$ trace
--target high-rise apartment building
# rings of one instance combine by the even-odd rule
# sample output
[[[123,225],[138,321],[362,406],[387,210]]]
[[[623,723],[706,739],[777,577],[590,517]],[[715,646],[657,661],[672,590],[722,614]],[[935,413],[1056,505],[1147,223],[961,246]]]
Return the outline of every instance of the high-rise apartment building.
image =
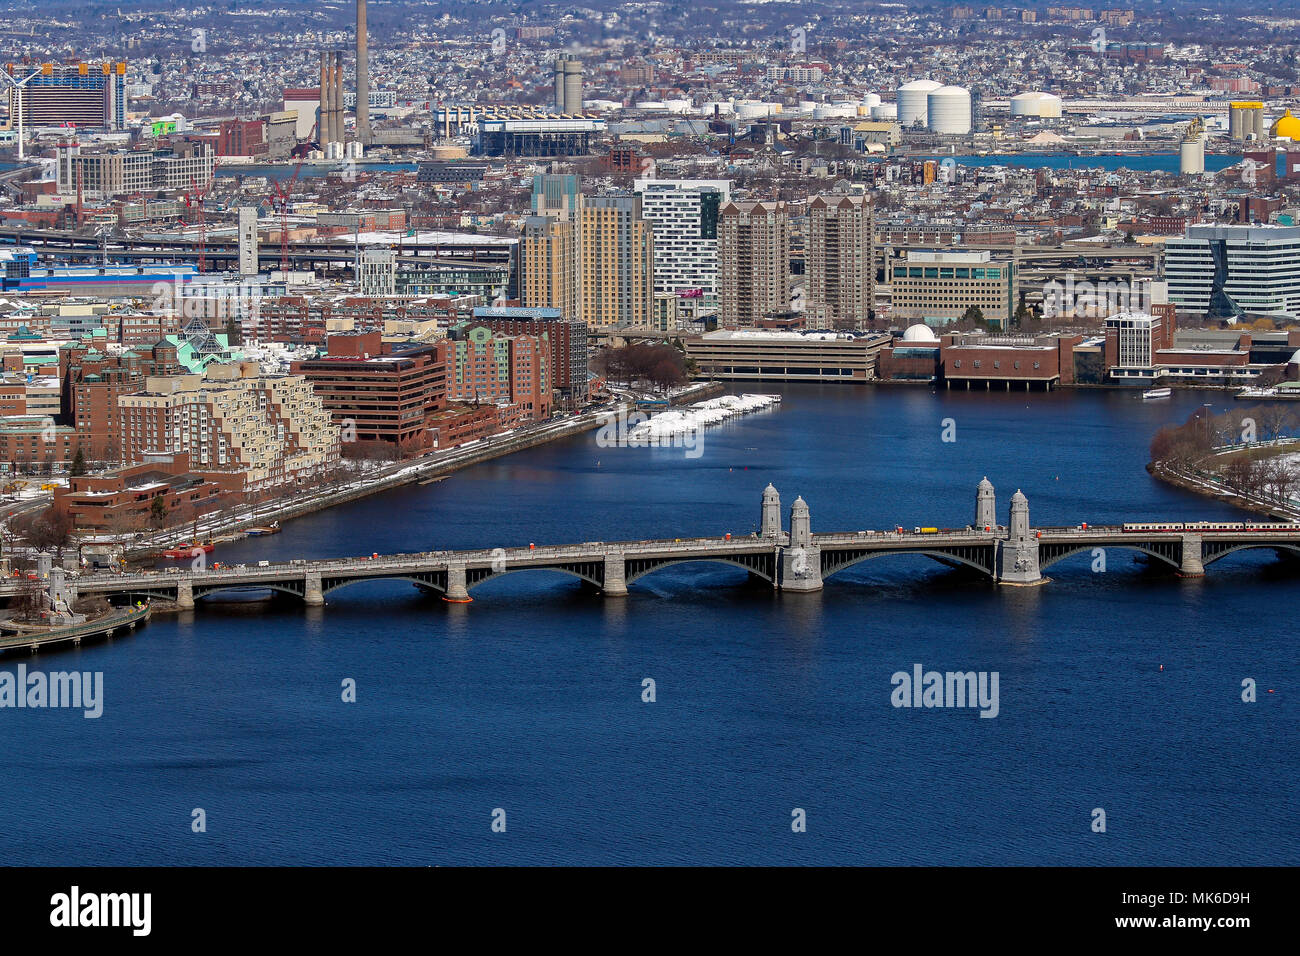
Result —
[[[718,290],[718,225],[720,208],[730,200],[730,182],[726,180],[674,180],[640,179],[635,182],[634,192],[641,197],[643,216],[652,223],[654,236],[654,291],[661,293],[699,292],[705,309],[716,309]]]
[[[548,174],[535,177],[531,203],[533,215],[525,218],[522,248],[521,298],[525,308],[559,309],[565,320],[583,320],[589,328],[606,328],[618,325],[647,326],[653,311],[654,239],[651,226],[642,215],[642,200],[634,195],[583,196],[577,176]]]
[[[790,232],[788,208],[784,201],[730,202],[722,207],[719,218],[718,251],[720,325],[725,328],[752,327],[766,315],[790,311]]]
[[[869,322],[874,293],[874,269],[871,204],[867,196],[832,194],[813,198],[808,205],[808,229],[806,251],[806,282],[807,304],[813,311],[823,313],[828,327],[862,329]]]
[[[643,218],[641,199],[634,195],[611,195],[586,198],[581,213],[580,241],[581,245],[580,266],[581,314],[590,329],[599,329],[620,326],[644,327],[649,326],[653,311],[654,244],[651,224]]]

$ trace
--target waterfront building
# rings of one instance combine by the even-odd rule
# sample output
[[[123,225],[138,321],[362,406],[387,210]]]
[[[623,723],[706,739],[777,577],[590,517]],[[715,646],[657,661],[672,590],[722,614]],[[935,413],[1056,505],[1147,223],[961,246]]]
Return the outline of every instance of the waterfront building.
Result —
[[[612,195],[586,198],[582,205],[580,236],[581,249],[580,264],[581,316],[592,330],[623,325],[644,327],[649,325],[653,314],[654,241],[651,226],[643,217],[640,196]]]
[[[310,382],[320,403],[331,413],[334,424],[343,429],[344,440],[361,442],[382,441],[408,452],[428,447],[427,417],[447,404],[447,369],[436,344],[398,347],[383,342],[379,330],[353,334],[329,334],[325,340],[325,354],[317,358],[292,363],[291,372]]]
[[[514,407],[514,413],[503,412],[502,427],[550,418],[552,398],[550,363],[551,346],[546,336],[506,335],[478,323],[466,322],[449,329],[449,338],[438,343],[446,362],[447,395],[453,401]]]
[[[544,336],[550,345],[550,363],[552,386],[560,399],[575,403],[585,402],[588,396],[589,354],[587,328],[585,323],[565,319],[559,309],[538,309],[494,306],[475,308],[472,313],[474,324],[483,326],[498,334]]]
[[[945,252],[908,251],[905,260],[890,260],[888,278],[892,292],[891,317],[908,322],[920,321],[933,326],[942,326],[961,319],[971,307],[978,308],[987,322],[1005,329],[1011,320],[1016,305],[1016,279],[1013,262],[994,260],[989,250]]]
[[[1165,274],[1170,302],[1186,313],[1218,319],[1231,318],[1244,314],[1273,317],[1288,321],[1300,320],[1300,227],[1257,225],[1190,225],[1184,237],[1165,241]]]
[[[784,201],[729,203],[721,208],[719,222],[719,290],[720,324],[725,329],[751,328],[768,313],[790,311],[790,228],[788,207]]]
[[[864,335],[830,332],[788,332],[753,329],[724,329],[684,340],[687,357],[695,362],[702,377],[721,379],[750,379],[776,381],[863,382],[875,379],[877,354],[891,341],[888,334]]]
[[[194,467],[236,475],[244,491],[269,489],[333,467],[339,458],[340,431],[304,376],[263,374],[254,362],[242,362],[208,367],[202,375],[149,376],[141,392],[118,398],[124,460],[129,463],[143,462],[150,453],[187,454]]]
[[[67,486],[54,489],[54,507],[70,516],[79,530],[118,532],[144,529],[157,522],[155,508],[162,512],[165,524],[182,524],[196,521],[203,515],[232,503],[242,490],[241,483],[228,473],[192,470],[187,454],[157,453],[147,455],[144,461],[99,474],[69,477]]]

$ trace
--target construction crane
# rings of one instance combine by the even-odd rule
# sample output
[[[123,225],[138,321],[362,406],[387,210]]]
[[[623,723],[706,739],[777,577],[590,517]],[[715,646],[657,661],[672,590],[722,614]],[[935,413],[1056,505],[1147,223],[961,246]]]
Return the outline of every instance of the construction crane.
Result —
[[[199,226],[199,247],[198,270],[201,274],[206,271],[206,226],[203,203],[206,197],[212,188],[214,179],[210,178],[206,187],[201,191],[194,178],[191,177],[192,192],[185,194],[185,202],[188,207],[197,210],[197,219]]]
[[[274,191],[273,204],[279,207],[281,224],[280,233],[281,259],[280,267],[282,272],[287,274],[289,270],[288,227],[288,216],[289,198],[298,179],[307,154],[315,143],[316,130],[319,124],[319,120],[313,126],[306,143],[300,145],[293,150],[299,157],[292,176],[286,186],[275,180],[271,181]]]

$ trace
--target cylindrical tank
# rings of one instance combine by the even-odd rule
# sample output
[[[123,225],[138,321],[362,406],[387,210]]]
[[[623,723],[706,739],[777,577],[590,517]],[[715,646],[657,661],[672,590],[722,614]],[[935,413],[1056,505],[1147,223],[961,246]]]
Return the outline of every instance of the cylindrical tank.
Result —
[[[1017,94],[1010,99],[1010,115],[1014,117],[1018,116],[1048,118],[1059,118],[1061,114],[1061,101],[1059,97],[1045,92],[1034,91]]]
[[[871,107],[870,116],[872,121],[889,121],[896,120],[898,115],[898,109],[897,104],[882,104]]]
[[[910,82],[899,87],[897,93],[898,120],[903,127],[910,128],[918,121],[925,126],[928,121],[928,97],[931,92],[941,88],[941,84],[929,79],[921,79]]]
[[[951,135],[959,135],[969,133],[972,127],[972,109],[970,92],[964,88],[956,86],[944,86],[931,91],[928,96],[927,125],[932,132]]]
[[[1183,141],[1180,146],[1180,174],[1185,175],[1201,174],[1205,172],[1204,149],[1204,140],[1200,138]]]
[[[866,93],[862,100],[862,105],[869,110],[874,107],[879,106],[882,102],[879,94],[873,93]]]

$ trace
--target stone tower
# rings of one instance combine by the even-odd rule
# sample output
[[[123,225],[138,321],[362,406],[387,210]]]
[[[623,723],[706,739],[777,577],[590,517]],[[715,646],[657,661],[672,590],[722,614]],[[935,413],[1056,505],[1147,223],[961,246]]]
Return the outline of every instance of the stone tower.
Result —
[[[1040,568],[1038,539],[1030,529],[1028,501],[1021,491],[1017,490],[1011,499],[1007,538],[998,545],[998,582],[1010,584],[1034,584],[1043,582]]]
[[[820,547],[813,544],[809,508],[802,497],[798,497],[791,507],[789,545],[778,549],[778,588],[784,591],[819,591],[823,588],[821,568]]]
[[[791,547],[806,547],[811,544],[810,509],[801,496],[796,498],[791,508],[790,525],[790,541]]]
[[[997,526],[996,517],[996,502],[994,486],[985,476],[978,485],[974,526],[976,530],[996,530]]]
[[[780,498],[777,490],[770,482],[763,492],[762,501],[760,527],[760,538],[780,538],[782,531],[780,508]]]

